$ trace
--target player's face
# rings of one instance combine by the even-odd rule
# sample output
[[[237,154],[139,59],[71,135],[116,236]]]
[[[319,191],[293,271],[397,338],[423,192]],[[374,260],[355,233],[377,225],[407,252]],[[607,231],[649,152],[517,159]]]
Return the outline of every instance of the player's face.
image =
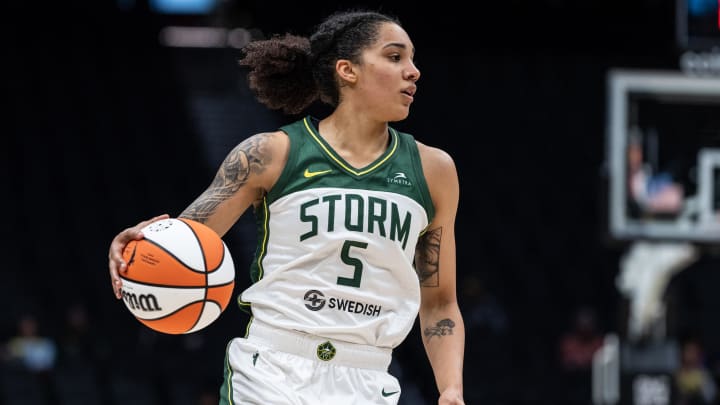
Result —
[[[361,103],[382,121],[398,121],[406,118],[417,88],[416,83],[420,76],[420,72],[413,62],[414,54],[414,47],[406,31],[394,23],[385,23],[380,28],[378,40],[362,53],[362,63],[358,66],[360,75],[356,86],[357,94],[362,99]]]

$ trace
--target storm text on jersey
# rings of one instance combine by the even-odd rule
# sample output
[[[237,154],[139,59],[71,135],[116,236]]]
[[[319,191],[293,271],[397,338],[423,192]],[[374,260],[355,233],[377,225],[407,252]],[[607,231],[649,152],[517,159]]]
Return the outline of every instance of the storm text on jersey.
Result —
[[[412,216],[410,212],[401,213],[400,208],[395,202],[388,201],[382,198],[351,193],[345,194],[333,194],[311,200],[301,204],[300,213],[300,220],[309,224],[309,231],[300,236],[300,242],[317,235],[321,226],[328,232],[333,232],[336,225],[336,212],[343,209],[345,219],[341,225],[348,231],[374,233],[391,240],[401,242],[404,250],[407,244],[412,221]],[[327,224],[320,224],[320,218],[327,218]],[[327,215],[319,215],[322,211]]]

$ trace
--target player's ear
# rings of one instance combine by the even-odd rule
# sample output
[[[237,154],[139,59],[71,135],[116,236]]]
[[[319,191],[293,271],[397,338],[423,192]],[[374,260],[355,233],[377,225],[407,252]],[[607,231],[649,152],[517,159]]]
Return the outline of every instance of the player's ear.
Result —
[[[357,82],[357,74],[354,67],[354,64],[350,61],[346,59],[339,59],[336,63],[335,69],[338,76],[343,81],[351,84]]]

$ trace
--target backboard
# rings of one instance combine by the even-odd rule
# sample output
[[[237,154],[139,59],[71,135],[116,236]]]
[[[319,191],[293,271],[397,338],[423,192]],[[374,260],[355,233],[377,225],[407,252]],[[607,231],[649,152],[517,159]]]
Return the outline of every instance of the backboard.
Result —
[[[720,242],[720,79],[711,77],[692,77],[676,71],[661,71],[613,69],[607,75],[607,162],[609,173],[608,206],[609,231],[612,237],[622,240],[645,239]]]

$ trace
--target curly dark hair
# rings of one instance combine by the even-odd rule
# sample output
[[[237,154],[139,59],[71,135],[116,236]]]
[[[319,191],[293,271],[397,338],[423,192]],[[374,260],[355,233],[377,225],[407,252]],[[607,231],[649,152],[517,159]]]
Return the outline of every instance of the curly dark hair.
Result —
[[[335,13],[326,18],[309,38],[290,34],[276,35],[268,39],[251,42],[243,48],[244,55],[239,64],[249,68],[248,78],[249,84],[259,102],[272,109],[281,110],[288,114],[298,114],[311,105],[314,101],[319,100],[335,108],[340,102],[339,85],[335,75],[335,62],[340,59],[346,59],[359,64],[362,51],[378,39],[380,25],[388,22],[400,25],[399,19],[374,11],[352,10]]]

